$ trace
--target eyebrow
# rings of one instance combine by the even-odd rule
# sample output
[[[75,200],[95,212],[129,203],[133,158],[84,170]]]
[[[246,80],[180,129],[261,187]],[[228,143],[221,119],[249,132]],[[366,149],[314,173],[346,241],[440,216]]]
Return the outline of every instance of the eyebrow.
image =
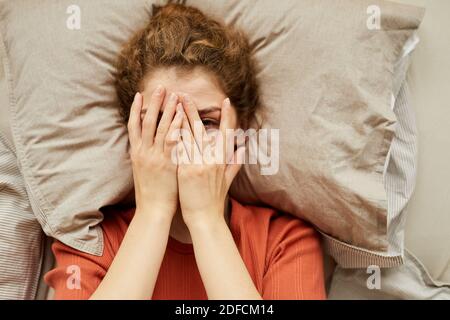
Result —
[[[200,116],[206,114],[211,113],[217,111],[221,112],[221,108],[216,106],[212,106],[207,108],[199,110],[198,111],[198,112]],[[141,116],[145,115],[147,111],[147,109],[142,109],[141,112]],[[162,112],[160,110],[159,116],[162,116]]]
[[[217,111],[221,112],[221,108],[220,108],[216,106],[212,106],[201,110],[198,110],[199,115],[202,115],[210,113]]]

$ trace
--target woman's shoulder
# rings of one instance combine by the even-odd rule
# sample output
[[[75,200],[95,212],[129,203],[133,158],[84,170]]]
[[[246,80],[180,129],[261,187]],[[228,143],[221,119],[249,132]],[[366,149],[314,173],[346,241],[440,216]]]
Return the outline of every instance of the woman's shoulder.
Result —
[[[239,224],[252,222],[258,225],[270,225],[276,228],[278,228],[288,224],[295,224],[307,228],[313,229],[313,227],[307,222],[293,215],[275,209],[271,207],[264,206],[248,205],[241,203],[234,199],[230,197],[231,205],[231,210],[232,214],[231,218],[233,222]]]
[[[239,238],[244,233],[249,237],[266,237],[265,241],[269,246],[278,244],[284,240],[292,238],[313,237],[319,238],[318,232],[314,229],[312,225],[301,219],[290,214],[279,211],[273,208],[261,206],[247,205],[242,204],[231,198],[232,206],[231,223],[232,231],[236,232]]]
[[[112,223],[117,225],[117,223],[122,224],[129,225],[134,215],[136,209],[134,206],[116,205],[112,205],[101,208],[101,212],[103,213],[104,218],[102,222],[102,226],[108,225]]]
[[[134,216],[136,208],[128,206],[120,205],[115,205],[113,206],[109,206],[101,209],[104,217],[100,225],[103,231],[103,235],[106,242],[107,241],[114,247],[119,246],[126,233],[129,226]]]
[[[277,277],[277,279],[287,279],[285,285],[289,288],[293,269],[297,271],[300,258],[305,266],[304,270],[314,267],[313,273],[320,272],[322,257],[320,234],[308,223],[290,214],[278,211],[272,208],[244,205],[232,199],[231,230],[234,238],[247,269],[254,275],[261,289],[264,284],[263,277],[269,275],[267,279]]]
[[[98,256],[101,258],[106,258],[114,255],[115,251],[117,251],[125,235],[129,225],[134,215],[135,211],[135,207],[127,207],[119,205],[115,206],[108,206],[100,209],[103,215],[103,219],[99,225],[102,231],[103,251],[102,255]],[[60,241],[54,240],[52,247],[55,255],[57,254],[75,254],[86,257],[95,257],[92,255],[73,248],[70,246]]]

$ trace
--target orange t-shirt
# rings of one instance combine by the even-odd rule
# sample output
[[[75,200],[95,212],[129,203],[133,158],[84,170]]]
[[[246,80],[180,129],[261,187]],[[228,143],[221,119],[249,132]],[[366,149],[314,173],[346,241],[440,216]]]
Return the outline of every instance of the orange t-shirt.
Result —
[[[310,225],[297,218],[277,212],[271,209],[251,206],[244,206],[232,199],[231,206],[230,228],[240,254],[257,289],[264,299],[325,299],[323,264],[319,235]],[[51,246],[56,259],[56,267],[45,275],[45,282],[55,290],[55,299],[88,299],[94,292],[104,277],[118,250],[134,214],[135,208],[129,208],[125,210],[114,210],[106,214],[102,226],[104,238],[104,250],[102,256],[94,256],[69,247],[58,241]],[[169,236],[167,248],[154,289],[153,299],[200,299],[208,299],[196,262],[192,244],[184,244]],[[71,275],[70,271],[73,265],[78,266],[80,271],[80,289],[67,285],[67,280]]]

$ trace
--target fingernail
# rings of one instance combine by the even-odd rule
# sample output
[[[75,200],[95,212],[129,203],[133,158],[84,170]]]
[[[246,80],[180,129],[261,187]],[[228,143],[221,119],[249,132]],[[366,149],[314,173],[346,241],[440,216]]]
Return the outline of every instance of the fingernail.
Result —
[[[231,102],[229,98],[226,98],[225,100],[225,104],[226,106],[230,106],[231,104]]]
[[[188,103],[191,101],[189,95],[185,94],[183,97],[184,101]]]
[[[134,100],[135,101],[140,97],[140,93],[138,91],[135,95]]]
[[[156,93],[157,95],[161,95],[163,91],[163,87],[160,85],[158,85],[156,89]]]
[[[177,99],[178,98],[176,94],[175,93],[171,93],[170,96],[170,100],[173,101]]]

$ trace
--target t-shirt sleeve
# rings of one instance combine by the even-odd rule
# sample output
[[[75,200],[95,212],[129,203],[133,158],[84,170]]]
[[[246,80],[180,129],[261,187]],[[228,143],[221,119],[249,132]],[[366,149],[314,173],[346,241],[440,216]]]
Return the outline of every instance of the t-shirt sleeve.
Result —
[[[55,257],[55,261],[56,265],[54,269],[50,271],[45,275],[44,280],[48,285],[54,289],[54,300],[88,300],[97,288],[103,279],[114,257],[114,252],[112,244],[107,232],[103,231],[104,239],[104,250],[102,256],[96,256],[79,251],[68,246],[56,240],[52,245],[52,250]]]
[[[324,282],[323,260],[319,234],[309,225],[298,219],[279,214],[271,223],[269,229],[268,241],[265,272],[263,279],[263,298],[269,300],[318,300],[326,298]]]

